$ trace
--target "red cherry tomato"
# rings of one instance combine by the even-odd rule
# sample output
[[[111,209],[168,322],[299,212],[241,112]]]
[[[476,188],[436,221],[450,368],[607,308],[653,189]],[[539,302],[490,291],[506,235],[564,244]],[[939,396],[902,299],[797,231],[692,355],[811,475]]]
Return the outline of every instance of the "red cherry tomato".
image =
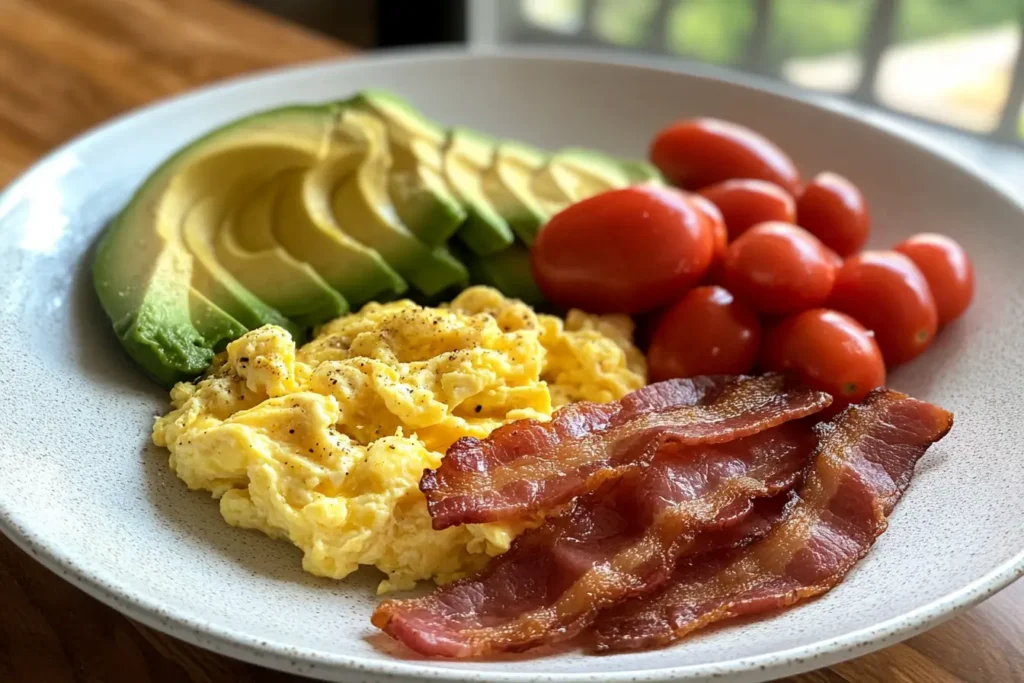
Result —
[[[797,200],[797,223],[820,239],[823,243],[843,257],[848,256],[861,248],[867,240],[871,225],[871,216],[866,202],[860,190],[851,182],[838,174],[827,172],[818,175],[809,183]]]
[[[725,221],[719,208],[712,202],[699,194],[692,194],[688,196],[694,206],[705,218],[711,227],[714,245],[712,261],[704,277],[704,282],[712,284],[721,284],[723,280],[723,262],[728,243],[728,234]]]
[[[767,181],[748,179],[736,179],[720,182],[702,189],[698,192],[717,206],[725,220],[729,239],[734,240],[752,226],[763,222],[776,221],[791,223],[796,223],[796,204],[792,196],[779,186]]]
[[[834,399],[833,410],[862,400],[867,393],[885,383],[886,371],[882,356],[872,333],[851,317],[829,309],[818,308],[802,312],[786,319],[768,333],[762,356],[762,365],[768,370],[794,372],[806,385],[831,393]]]
[[[728,246],[724,266],[726,287],[739,297],[747,301],[760,311],[771,315],[786,315],[821,305],[831,293],[836,271],[834,262],[828,251],[813,235],[794,225],[776,222],[770,222],[754,226]]]
[[[672,183],[684,188],[694,190],[725,180],[737,178],[750,178],[766,180],[776,184],[795,195],[802,184],[799,173],[791,159],[777,146],[761,135],[743,126],[711,118],[699,118],[676,122],[660,131],[653,140],[650,152],[650,160]]]
[[[648,353],[649,370],[652,381],[709,374],[745,374],[753,368],[759,349],[761,331],[756,312],[745,303],[736,299],[724,288],[716,286],[702,286],[690,291],[661,317],[652,339]]]
[[[839,256],[836,252],[826,247],[825,247],[829,259],[837,270],[843,266],[844,260],[843,258]]]
[[[576,307],[593,312],[615,312],[632,314],[651,310],[675,300],[700,281],[711,262],[714,238],[708,224],[683,193],[675,189],[650,186],[636,186],[602,193],[570,206],[553,217],[541,231],[530,251],[533,274],[539,286],[551,302],[564,307]]]
[[[928,283],[916,265],[905,255],[892,251],[866,251],[848,258],[838,272],[829,304],[832,308],[848,314],[873,331],[886,363],[890,367],[914,359],[931,344],[937,329],[938,319],[936,308]]]
[[[912,260],[925,277],[934,298],[940,325],[948,324],[963,314],[972,300],[974,291],[974,276],[973,265],[963,248],[951,238],[933,233],[923,233],[911,237],[897,245],[894,250],[903,254]]]

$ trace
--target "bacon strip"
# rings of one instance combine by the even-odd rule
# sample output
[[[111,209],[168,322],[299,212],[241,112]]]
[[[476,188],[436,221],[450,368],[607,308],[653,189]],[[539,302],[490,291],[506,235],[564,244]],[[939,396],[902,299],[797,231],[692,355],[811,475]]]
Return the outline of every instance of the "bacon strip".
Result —
[[[861,405],[852,407],[820,429],[821,440],[813,468],[799,493],[801,499],[790,517],[760,541],[741,550],[681,564],[663,592],[648,599],[635,600],[602,614],[596,626],[597,650],[612,651],[662,646],[717,621],[785,607],[825,592],[839,583],[887,528],[887,518],[909,484],[916,463],[930,445],[943,437],[952,426],[952,415],[945,410],[892,391],[876,390]]]
[[[729,442],[817,412],[830,404],[830,395],[797,386],[789,386],[781,375],[771,374],[758,377],[707,377],[673,380],[650,385],[610,404],[576,403],[559,410],[549,423],[522,420],[497,429],[487,439],[461,438],[450,447],[438,470],[425,470],[419,486],[426,496],[433,527],[440,530],[458,524],[490,522],[525,516],[558,506],[599,487],[604,482],[644,469],[665,443],[691,445]]]
[[[789,517],[800,500],[795,490],[791,489],[772,497],[754,500],[749,513],[733,525],[699,534],[690,553],[679,559],[681,563],[699,561],[701,556],[723,552],[744,547],[764,537],[778,524]]]
[[[519,537],[508,552],[492,560],[478,575],[444,586],[422,599],[385,601],[375,610],[373,623],[420,654],[464,657],[527,649],[536,645],[567,640],[588,626],[601,609],[654,590],[670,577],[680,556],[737,543],[758,530],[756,523],[731,535],[724,532],[748,518],[756,498],[775,496],[793,487],[808,464],[817,440],[808,422],[791,422],[727,444],[688,446],[673,443],[661,449],[647,470],[633,472],[576,501],[568,510]],[[724,533],[716,539],[701,538],[701,532]]]

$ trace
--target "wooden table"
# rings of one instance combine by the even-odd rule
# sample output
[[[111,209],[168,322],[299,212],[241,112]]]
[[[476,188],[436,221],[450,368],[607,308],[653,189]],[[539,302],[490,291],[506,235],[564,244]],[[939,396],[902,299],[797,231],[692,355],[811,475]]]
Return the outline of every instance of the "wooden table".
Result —
[[[115,114],[166,95],[227,76],[276,65],[344,55],[347,47],[241,6],[216,0],[0,0],[0,187],[49,148]],[[5,683],[98,682],[128,680],[140,683],[259,681],[292,681],[297,679],[214,655],[132,622],[53,575],[0,536],[0,680]],[[995,683],[1024,681],[1024,582],[1020,582],[965,614],[907,642],[835,667],[788,679],[789,683],[898,682],[909,683]]]

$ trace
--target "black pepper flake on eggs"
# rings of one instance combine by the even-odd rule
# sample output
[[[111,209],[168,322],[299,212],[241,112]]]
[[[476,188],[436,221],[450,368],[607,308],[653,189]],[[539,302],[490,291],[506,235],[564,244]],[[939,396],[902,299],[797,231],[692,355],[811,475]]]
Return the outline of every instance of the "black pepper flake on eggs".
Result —
[[[480,413],[482,410],[482,405],[478,405],[480,404],[476,405],[474,410],[475,410],[476,413]]]
[[[314,453],[314,449],[313,448],[309,448],[308,451],[310,454]]]
[[[239,360],[243,363],[248,363],[250,359],[248,358],[250,357],[240,357]]]
[[[289,433],[291,434],[293,434],[295,433],[295,429],[289,429]]]

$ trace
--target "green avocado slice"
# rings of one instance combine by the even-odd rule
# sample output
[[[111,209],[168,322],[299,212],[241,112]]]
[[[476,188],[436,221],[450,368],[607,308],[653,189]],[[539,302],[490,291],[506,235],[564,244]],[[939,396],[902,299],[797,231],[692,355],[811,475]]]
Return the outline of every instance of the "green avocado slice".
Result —
[[[246,117],[214,130],[180,150],[153,172],[101,237],[93,267],[94,286],[101,303],[128,353],[152,376],[163,383],[192,378],[204,369],[215,351],[233,335],[244,333],[246,326],[274,322],[296,329],[282,314],[250,294],[233,278],[217,281],[224,272],[211,253],[211,232],[198,219],[220,212],[219,202],[212,200],[196,214],[192,208],[210,192],[210,178],[233,185],[250,177],[248,152],[255,148],[271,150],[270,158],[279,164],[312,163],[327,139],[334,116],[324,107],[288,107]],[[226,309],[234,309],[245,323],[232,315]]]
[[[597,151],[579,148],[566,148],[553,155],[544,167],[536,171],[531,179],[530,190],[550,216],[574,203],[608,190],[626,187],[633,183],[630,175],[620,160]]]
[[[332,204],[335,217],[341,229],[357,240],[379,252],[392,267],[422,293],[430,295],[468,280],[468,274],[464,266],[443,247],[429,247],[417,239],[401,221],[387,194],[387,171],[390,164],[387,145],[386,128],[376,117],[347,109],[342,116],[337,134],[365,141],[367,152],[357,170],[343,181],[334,193]]]
[[[664,184],[664,178],[658,169],[647,161],[624,159],[617,161],[628,178],[631,184],[646,184],[651,183],[660,185]]]
[[[555,166],[546,162],[543,167],[537,170],[530,179],[529,190],[539,205],[547,215],[551,216],[559,212],[576,201],[571,193],[572,187],[568,177]]]
[[[336,188],[357,169],[365,154],[364,150],[329,156],[319,167],[284,179],[275,214],[274,236],[295,259],[308,263],[334,289],[343,295],[350,305],[358,306],[376,298],[384,298],[403,293],[407,287],[405,280],[391,267],[379,253],[348,235],[339,225],[332,208],[332,198]]]
[[[168,387],[179,381],[191,379],[201,374],[209,365],[215,353],[230,341],[245,333],[245,328],[189,285],[191,255],[184,249],[170,247],[158,252],[152,264],[152,283],[140,290],[123,290],[125,299],[138,297],[132,310],[114,321],[114,330],[126,352],[149,376],[162,385]],[[104,238],[99,249],[93,271],[95,285],[108,316],[117,308],[110,301],[110,296],[116,296],[117,276],[108,276],[111,250],[117,246]]]
[[[281,313],[264,302],[250,292],[216,259],[215,240],[226,211],[222,199],[212,194],[195,200],[185,215],[181,227],[185,243],[195,259],[192,277],[193,287],[249,330],[268,324],[278,325],[288,330],[294,337],[301,337],[304,331]]]
[[[393,163],[387,179],[387,192],[399,218],[416,238],[429,246],[439,246],[444,244],[466,220],[468,214],[452,193],[440,173],[423,163],[414,160],[406,163]]]
[[[491,254],[506,248],[514,242],[514,236],[511,228],[485,194],[481,184],[481,177],[492,164],[495,146],[492,140],[477,132],[457,127],[450,132],[444,152],[444,171],[447,181],[467,210],[468,218],[458,231],[457,236],[470,250],[479,255]]]
[[[392,162],[389,171],[387,188],[389,196],[399,217],[413,235],[429,246],[442,246],[467,219],[467,213],[443,177],[441,149],[445,141],[445,132],[442,127],[421,114],[406,101],[391,93],[375,90],[366,90],[343,102],[342,106],[375,116],[385,125]]]
[[[554,155],[549,163],[553,173],[575,202],[612,189],[627,187],[630,183],[629,177],[617,159],[592,150],[570,148],[561,151]]]
[[[383,120],[387,127],[387,132],[392,144],[399,147],[408,148],[417,140],[424,142],[435,149],[440,149],[445,144],[446,134],[444,128],[421,113],[407,101],[395,94],[384,90],[370,89],[362,91],[342,104],[373,113]],[[433,170],[441,170],[439,165]]]
[[[250,193],[242,193],[230,208],[217,236],[216,255],[219,262],[235,275],[241,284],[260,299],[279,310],[305,329],[347,313],[348,305],[343,296],[329,286],[309,264],[297,260],[282,247],[275,237],[273,227],[276,206],[286,174],[279,174],[260,185]]]
[[[534,307],[543,307],[547,301],[533,277],[528,248],[521,244],[517,243],[496,254],[486,256],[468,255],[465,259],[471,275],[471,281],[475,284],[481,284],[494,287],[509,297],[518,299]]]
[[[508,223],[518,238],[527,245],[531,245],[540,229],[550,216],[546,208],[531,190],[531,177],[545,165],[547,157],[542,151],[525,144],[513,142],[503,142],[496,148],[492,165],[481,176],[481,187],[498,212]]]

